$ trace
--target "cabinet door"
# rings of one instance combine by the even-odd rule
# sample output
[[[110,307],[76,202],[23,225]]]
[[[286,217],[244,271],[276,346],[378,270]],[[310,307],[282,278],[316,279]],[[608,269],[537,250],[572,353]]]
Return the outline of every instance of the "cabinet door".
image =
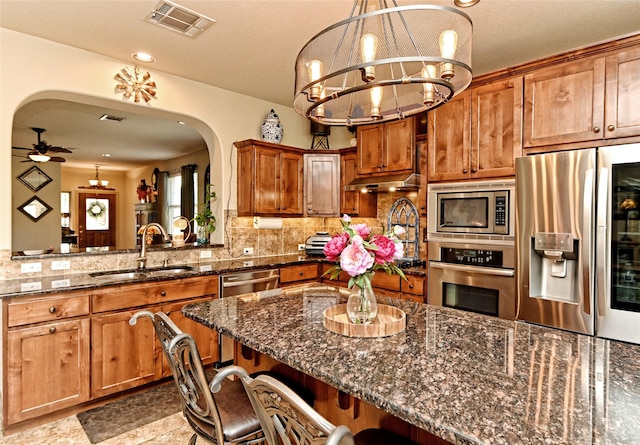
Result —
[[[357,170],[357,155],[356,150],[341,154],[340,175],[340,214],[347,214],[352,216],[373,217],[377,217],[377,193],[362,193],[359,191],[348,191],[344,190],[345,186],[358,177]]]
[[[515,158],[522,156],[522,117],[523,77],[518,77],[471,89],[472,118],[471,157],[471,178],[481,178],[507,176],[515,175]]]
[[[390,172],[413,171],[415,167],[415,139],[414,118],[408,118],[384,124],[384,141],[382,155],[382,170],[386,172]]]
[[[312,154],[308,154],[304,156],[304,179],[305,183],[304,192],[306,205],[305,208],[305,215],[311,217],[334,217],[339,216],[340,182],[340,154],[328,154],[324,155]]]
[[[255,176],[256,180],[254,193],[255,195],[255,213],[275,214],[280,213],[281,203],[280,201],[282,192],[281,185],[280,151],[269,148],[255,148]]]
[[[603,138],[605,63],[604,57],[570,62],[561,65],[540,69],[525,76],[524,141],[524,146],[528,147],[596,140]]]
[[[7,372],[4,399],[7,409],[7,425],[46,414],[67,407],[82,403],[89,400],[89,359],[90,355],[89,336],[89,319],[75,319],[15,330],[8,332],[6,354]]]
[[[202,361],[204,365],[210,364],[214,362],[218,359],[218,335],[217,331],[184,316],[181,312],[181,308],[187,304],[203,302],[211,299],[209,298],[201,298],[203,299],[192,300],[165,305],[163,308],[164,311],[180,330],[191,335],[195,341]],[[161,350],[163,365],[163,378],[172,374],[163,352]]]
[[[357,154],[358,158],[357,173],[361,175],[376,173],[380,172],[382,168],[382,147],[384,142],[383,133],[383,125],[369,125],[365,126],[357,127],[357,145],[358,143]]]
[[[254,181],[254,151],[252,147],[243,147],[237,149],[237,167],[238,171],[237,176],[237,208],[238,216],[253,216],[253,207],[255,186]]]
[[[129,320],[136,311],[127,311],[94,317],[91,321],[92,356],[91,367],[91,391],[93,397],[99,397],[115,393],[157,380],[161,377],[162,371],[161,349],[157,343],[152,321],[145,317],[140,318],[135,326],[129,326]],[[150,307],[145,309],[155,313],[162,307]]]
[[[470,117],[470,92],[467,90],[457,96],[448,103],[428,112],[428,181],[436,181],[467,179],[469,175]]]
[[[279,213],[290,215],[303,215],[303,154],[284,152],[281,155],[281,195],[279,209]]]
[[[640,48],[619,52],[606,58],[606,122],[605,137],[612,138],[634,136],[640,135],[640,86]]]

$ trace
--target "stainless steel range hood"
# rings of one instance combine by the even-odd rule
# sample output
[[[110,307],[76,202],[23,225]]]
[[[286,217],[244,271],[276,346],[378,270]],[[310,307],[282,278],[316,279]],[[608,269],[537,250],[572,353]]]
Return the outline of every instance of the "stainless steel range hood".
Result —
[[[399,190],[418,190],[420,182],[420,175],[414,173],[408,174],[404,174],[372,177],[361,178],[357,178],[344,187],[346,191],[358,191],[381,192],[385,192]]]

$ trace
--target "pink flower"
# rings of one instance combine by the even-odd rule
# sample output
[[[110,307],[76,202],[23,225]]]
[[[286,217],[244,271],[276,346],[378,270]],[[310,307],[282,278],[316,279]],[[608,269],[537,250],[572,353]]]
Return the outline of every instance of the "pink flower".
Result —
[[[395,249],[395,253],[393,257],[394,260],[399,260],[403,258],[404,256],[404,245],[400,240],[396,239],[392,242],[394,242]]]
[[[331,261],[335,261],[339,259],[342,252],[349,242],[349,237],[348,233],[342,233],[334,236],[331,240],[327,242],[323,249],[323,251],[327,259]]]
[[[368,238],[371,233],[371,229],[365,224],[353,224],[355,225],[350,225],[349,228],[353,230],[353,231],[364,239]]]
[[[340,267],[351,276],[354,277],[367,272],[374,262],[374,258],[364,247],[362,238],[356,235],[352,238],[351,242],[342,252],[340,256]]]
[[[399,225],[395,225],[393,228],[393,234],[397,237],[404,235],[406,232],[406,231],[403,227]]]
[[[392,262],[396,253],[396,247],[394,241],[385,236],[381,235],[377,235],[372,238],[371,242],[377,246],[377,250],[374,251],[375,257],[375,262],[379,264],[384,264],[388,262]]]

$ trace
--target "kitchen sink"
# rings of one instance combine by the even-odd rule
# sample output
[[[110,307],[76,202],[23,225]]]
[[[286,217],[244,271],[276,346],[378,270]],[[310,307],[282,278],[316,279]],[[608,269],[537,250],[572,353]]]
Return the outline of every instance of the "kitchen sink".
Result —
[[[88,274],[92,277],[107,281],[127,281],[136,280],[160,276],[170,276],[196,272],[197,269],[189,266],[169,266],[163,267],[150,268],[141,270],[135,269],[118,270],[112,271],[96,272]]]

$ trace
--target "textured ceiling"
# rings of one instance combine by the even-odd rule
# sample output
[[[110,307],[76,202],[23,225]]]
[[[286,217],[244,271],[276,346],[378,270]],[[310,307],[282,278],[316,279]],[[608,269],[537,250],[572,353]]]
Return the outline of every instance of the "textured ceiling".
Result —
[[[130,54],[135,51],[146,51],[158,58],[155,63],[143,66],[144,70],[166,72],[286,106],[292,106],[294,79],[294,63],[298,52],[311,37],[324,28],[347,17],[353,5],[351,0],[180,0],[178,4],[214,19],[216,23],[195,39],[189,38],[148,23],[144,19],[157,4],[156,0],[93,0],[89,1],[37,0],[0,0],[0,26],[115,58],[133,64]],[[481,0],[479,4],[464,10],[474,23],[473,72],[477,75],[626,34],[640,30],[640,0],[573,1],[569,0]],[[66,138],[62,130],[55,129],[61,140],[47,140],[51,144],[72,146],[93,151],[90,141],[97,136],[78,139]],[[452,6],[452,0],[434,0],[427,3]],[[398,0],[399,6],[424,2],[408,0]],[[22,139],[16,143],[31,143]],[[50,124],[64,125],[63,121]]]

